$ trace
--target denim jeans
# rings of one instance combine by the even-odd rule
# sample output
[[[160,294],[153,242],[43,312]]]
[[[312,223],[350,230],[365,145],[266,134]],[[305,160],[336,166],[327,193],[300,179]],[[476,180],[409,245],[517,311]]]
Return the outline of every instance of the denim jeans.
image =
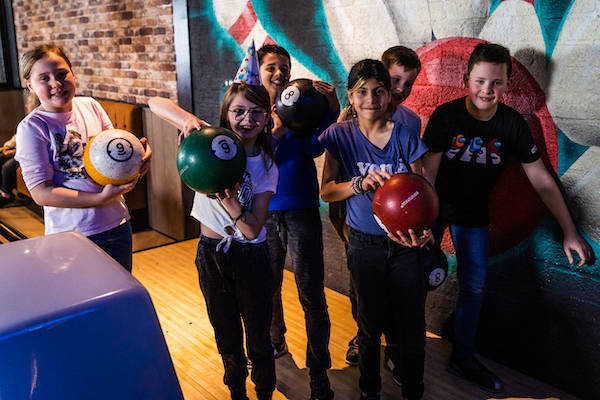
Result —
[[[383,330],[390,319],[397,334],[402,351],[402,362],[401,375],[403,396],[407,398],[420,398],[424,390],[423,382],[425,351],[425,302],[426,288],[420,249],[407,248],[392,241],[386,236],[369,235],[350,228],[347,257],[357,301],[359,336],[359,363],[361,376],[359,382],[360,389],[369,396],[374,396],[381,391],[380,360],[380,338]]]
[[[92,235],[87,237],[93,242],[124,267],[130,274],[132,270],[132,231],[130,222],[128,220],[127,222],[107,231]]]
[[[197,250],[196,262],[201,290],[204,296],[210,321],[213,327],[218,350],[222,357],[225,372],[224,382],[233,394],[239,395],[245,392],[245,380],[248,375],[247,362],[243,346],[243,322],[245,330],[248,355],[253,365],[251,378],[255,385],[258,399],[270,399],[276,383],[274,355],[269,336],[269,329],[271,321],[273,284],[266,242],[255,244],[233,242],[227,252],[216,251],[216,247],[220,240],[201,236]]]
[[[489,226],[479,227],[469,227],[450,225],[450,232],[456,253],[457,261],[457,275],[459,286],[459,291],[456,306],[454,324],[454,335],[453,356],[457,358],[471,358],[475,352],[475,339],[482,303],[486,277],[489,251]],[[433,229],[436,243],[440,243],[445,226],[437,222]]]
[[[318,208],[277,211],[270,211],[265,224],[274,280],[273,315],[271,326],[271,341],[275,344],[283,342],[286,329],[284,321],[281,297],[281,290],[286,253],[288,249],[299,295],[300,302],[304,310],[307,335],[307,366],[310,370],[311,380],[311,389],[316,390],[324,390],[324,388],[316,388],[312,385],[321,383],[328,387],[326,371],[332,365],[328,348],[330,333],[330,322],[324,292],[324,265],[323,256],[322,225]]]

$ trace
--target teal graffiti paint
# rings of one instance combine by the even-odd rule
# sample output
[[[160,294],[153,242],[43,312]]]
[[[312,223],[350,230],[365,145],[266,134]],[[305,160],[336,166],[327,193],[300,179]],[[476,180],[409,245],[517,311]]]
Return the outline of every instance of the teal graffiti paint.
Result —
[[[590,146],[581,145],[572,141],[557,127],[557,133],[559,152],[558,169],[557,173],[559,177],[563,175],[569,168]]]
[[[254,0],[252,4],[259,20],[268,34],[272,37],[274,41],[286,49],[296,59],[320,79],[331,83],[337,87],[345,87],[347,73],[333,43],[330,33],[322,1],[310,0],[299,2],[292,0]],[[337,95],[344,96],[343,90]]]
[[[204,19],[209,29],[210,37],[200,38],[206,43],[213,46],[215,51],[228,53],[233,52],[238,62],[241,62],[244,56],[244,51],[227,31],[219,24],[214,11],[213,1],[209,0],[204,1],[190,2],[189,19],[199,18]],[[194,40],[196,38],[191,37],[190,40]]]
[[[491,16],[495,10],[500,4],[502,0],[492,0],[490,7],[489,16]]]
[[[230,34],[219,24],[215,14],[212,0],[202,0],[198,1],[189,1],[188,9],[190,24],[190,50],[196,63],[192,68],[193,81],[202,87],[201,91],[214,99],[217,92],[219,105],[228,87],[229,80],[234,78],[236,70],[244,56],[244,51]],[[207,106],[203,106],[202,110],[195,110],[196,112],[202,111],[204,118],[210,119],[211,115],[218,115],[218,106],[213,111]],[[195,98],[195,101],[203,104],[207,103],[207,98]],[[195,108],[201,105],[196,103]],[[196,91],[200,91],[199,87]]]
[[[536,13],[540,22],[542,33],[544,37],[546,45],[546,56],[549,60],[552,54],[557,41],[565,21],[574,2],[574,0],[555,0],[553,1],[535,1],[534,5]]]
[[[551,214],[548,211],[546,215],[542,220],[529,237],[522,242],[501,254],[489,258],[489,266],[496,266],[500,268],[504,265],[509,264],[515,259],[526,254],[532,258],[533,263],[539,268],[546,268],[551,267],[558,268],[562,271],[567,271],[571,274],[596,281],[600,281],[600,259],[597,258],[596,262],[591,266],[580,267],[576,265],[569,265],[565,254],[563,250],[562,243],[563,234],[559,225]],[[588,242],[597,256],[600,255],[600,244],[584,232],[580,231],[580,235]],[[573,256],[578,260],[577,256]]]

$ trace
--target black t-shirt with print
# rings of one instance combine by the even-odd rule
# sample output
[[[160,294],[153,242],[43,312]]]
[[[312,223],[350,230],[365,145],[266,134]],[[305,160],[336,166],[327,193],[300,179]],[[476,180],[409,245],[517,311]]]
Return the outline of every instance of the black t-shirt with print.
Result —
[[[433,113],[424,132],[423,140],[431,152],[443,152],[436,181],[436,189],[440,198],[440,219],[446,223],[473,227],[489,225],[489,197],[493,186],[498,179],[509,157],[515,156],[520,163],[534,162],[540,157],[538,149],[535,145],[528,126],[523,117],[515,110],[510,107],[500,103],[494,116],[488,121],[477,120],[468,113],[466,106],[466,98],[463,97],[441,105]]]

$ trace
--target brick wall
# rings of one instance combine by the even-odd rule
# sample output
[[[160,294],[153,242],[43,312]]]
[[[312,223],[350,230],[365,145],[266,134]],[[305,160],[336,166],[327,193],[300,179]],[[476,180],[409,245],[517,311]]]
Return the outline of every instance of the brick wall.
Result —
[[[175,56],[171,0],[124,1],[102,0],[61,1],[57,0],[18,0],[13,2],[14,17],[19,55],[39,44],[51,42],[61,46],[70,58],[77,81],[77,94],[134,103],[144,104],[150,96],[177,98]]]

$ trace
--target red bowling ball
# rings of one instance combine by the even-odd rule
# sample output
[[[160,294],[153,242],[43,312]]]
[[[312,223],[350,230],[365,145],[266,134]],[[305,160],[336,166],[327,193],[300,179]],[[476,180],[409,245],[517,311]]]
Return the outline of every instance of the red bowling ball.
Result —
[[[439,208],[439,200],[434,188],[422,176],[411,173],[403,173],[394,175],[375,191],[373,202],[373,210],[375,218],[380,225],[387,231],[395,232],[400,231],[408,235],[408,229],[413,229],[418,236],[426,229],[430,228],[438,216]]]

